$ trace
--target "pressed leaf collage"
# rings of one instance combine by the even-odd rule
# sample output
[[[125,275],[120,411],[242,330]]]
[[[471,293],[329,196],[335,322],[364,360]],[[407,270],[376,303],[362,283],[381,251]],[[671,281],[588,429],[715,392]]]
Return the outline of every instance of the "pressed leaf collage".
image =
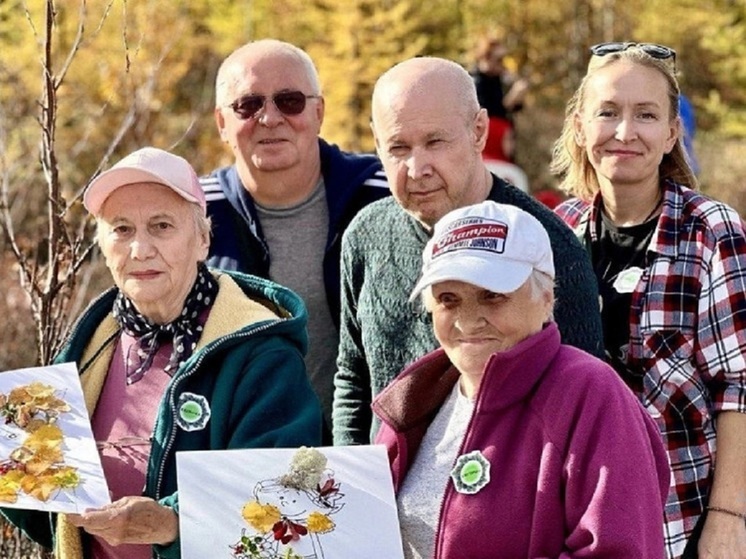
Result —
[[[0,503],[16,503],[20,491],[45,503],[58,490],[73,489],[79,485],[80,479],[76,468],[65,465],[63,451],[63,432],[56,422],[60,414],[70,411],[69,405],[55,395],[55,389],[51,386],[38,382],[16,387],[8,395],[0,393],[0,413],[6,426],[18,428],[27,435],[21,442],[21,446],[12,451],[8,457],[0,462]]]

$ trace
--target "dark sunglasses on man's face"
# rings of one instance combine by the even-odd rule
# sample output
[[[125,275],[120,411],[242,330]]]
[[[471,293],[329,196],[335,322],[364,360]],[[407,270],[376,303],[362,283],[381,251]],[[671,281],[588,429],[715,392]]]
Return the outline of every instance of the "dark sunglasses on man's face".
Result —
[[[621,42],[607,42],[594,45],[589,49],[594,56],[605,56],[614,53],[623,52],[630,48],[636,48],[648,55],[654,58],[663,60],[672,59],[675,63],[676,53],[674,49],[662,45],[651,43]]]
[[[292,116],[301,114],[305,108],[307,99],[319,98],[322,96],[316,95],[306,95],[300,91],[284,91],[272,95],[271,99],[277,109],[284,115]],[[264,107],[267,97],[262,95],[253,95],[249,94],[238,98],[232,103],[229,106],[240,119],[245,120],[252,118]]]

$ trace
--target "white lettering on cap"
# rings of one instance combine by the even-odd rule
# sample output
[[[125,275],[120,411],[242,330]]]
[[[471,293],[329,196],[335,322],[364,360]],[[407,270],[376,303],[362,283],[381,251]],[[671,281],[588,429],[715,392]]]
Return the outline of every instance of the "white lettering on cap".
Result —
[[[434,258],[453,251],[463,249],[486,250],[498,253],[503,253],[508,232],[508,226],[501,222],[482,219],[469,218],[454,222],[447,232],[442,235],[433,246],[432,258]]]

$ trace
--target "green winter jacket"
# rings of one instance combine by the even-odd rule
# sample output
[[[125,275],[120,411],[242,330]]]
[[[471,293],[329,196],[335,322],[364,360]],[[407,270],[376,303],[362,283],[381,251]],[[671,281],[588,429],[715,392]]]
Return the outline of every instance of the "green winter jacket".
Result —
[[[220,287],[197,347],[191,357],[182,364],[172,378],[159,405],[153,432],[144,494],[179,512],[175,456],[177,451],[312,446],[321,445],[321,408],[307,378],[303,359],[307,345],[306,324],[307,316],[303,302],[295,293],[268,280],[236,272],[213,272]],[[79,319],[55,362],[77,362],[89,415],[93,414],[120,331],[111,313],[117,290],[112,288],[94,301]],[[55,549],[56,559],[85,559],[84,536],[62,516],[3,508],[2,513],[34,541]],[[179,416],[179,407],[196,395],[208,402],[209,418],[205,425],[195,428]],[[154,557],[180,558],[179,538],[169,546],[154,546]]]

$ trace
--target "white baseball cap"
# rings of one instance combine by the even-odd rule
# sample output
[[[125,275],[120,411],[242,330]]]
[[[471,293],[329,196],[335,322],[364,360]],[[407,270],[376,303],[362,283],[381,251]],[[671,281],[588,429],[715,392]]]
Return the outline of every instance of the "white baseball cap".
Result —
[[[153,147],[145,147],[134,152],[125,157],[108,170],[98,175],[88,186],[83,199],[84,205],[91,214],[98,215],[105,200],[117,189],[126,185],[138,183],[156,183],[166,186],[188,201],[197,204],[206,212],[206,200],[195,171],[185,159],[169,152]]]
[[[423,253],[422,274],[410,297],[410,301],[414,300],[424,289],[436,283],[451,280],[462,281],[496,293],[510,293],[521,287],[534,269],[554,278],[555,274],[552,251],[548,235],[541,223],[532,215],[517,207],[488,201],[454,210],[448,213],[435,224],[433,236],[427,244]]]

